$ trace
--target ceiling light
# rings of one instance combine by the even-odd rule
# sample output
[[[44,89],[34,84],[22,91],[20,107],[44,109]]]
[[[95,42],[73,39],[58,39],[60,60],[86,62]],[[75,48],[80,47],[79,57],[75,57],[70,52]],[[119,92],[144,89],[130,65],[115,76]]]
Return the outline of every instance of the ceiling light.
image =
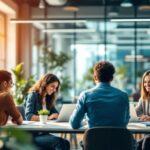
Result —
[[[110,19],[111,22],[143,22],[150,21],[150,19],[148,18],[129,18],[127,19]]]
[[[36,18],[32,19],[11,19],[10,22],[13,23],[27,24],[34,23],[84,23],[87,21],[85,20],[77,20],[79,19],[75,20],[71,20],[67,19],[69,20],[65,19],[66,20],[60,19],[56,19],[56,20],[45,18],[47,19],[41,18],[34,19]]]
[[[122,7],[132,7],[133,5],[130,0],[124,0],[121,4]]]
[[[146,62],[148,60],[142,56],[144,55],[135,55],[137,56],[133,55],[126,55],[125,57],[125,61],[130,62],[136,61],[135,60],[135,58],[137,62]]]
[[[44,0],[40,0],[39,3],[39,7],[40,9],[44,9],[45,8],[45,4]]]
[[[46,33],[44,32],[51,33],[71,33],[75,32],[80,33],[84,33],[95,32],[95,29],[81,29],[75,28],[77,29],[43,29],[42,32]]]
[[[142,11],[149,11],[150,9],[150,5],[141,5],[140,7],[139,5],[139,10]]]
[[[61,6],[66,4],[67,0],[44,0],[48,3],[47,4],[55,6]]]
[[[65,12],[66,11],[74,12],[79,11],[79,8],[76,1],[75,0],[72,0],[68,1],[68,2],[64,8]]]
[[[118,11],[116,7],[111,7],[109,12],[108,15],[112,17],[117,16],[118,16]]]

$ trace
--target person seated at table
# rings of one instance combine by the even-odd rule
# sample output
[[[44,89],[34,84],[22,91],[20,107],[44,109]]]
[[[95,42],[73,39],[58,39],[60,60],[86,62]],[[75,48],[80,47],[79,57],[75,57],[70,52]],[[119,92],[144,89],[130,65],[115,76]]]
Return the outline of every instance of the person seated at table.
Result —
[[[137,107],[136,105],[136,110],[137,114],[140,118],[140,120],[145,121],[150,121],[150,70],[148,71],[147,71],[143,74],[141,88],[141,96],[139,100]],[[150,135],[146,136],[145,137],[145,138],[139,141],[139,143],[138,150],[150,150]]]
[[[49,110],[50,114],[48,117],[48,121],[49,120],[57,119],[59,114],[58,113],[54,105],[56,97],[56,92],[57,94],[60,84],[60,82],[58,78],[53,74],[48,73],[48,74],[45,75],[33,85],[29,91],[29,93],[26,98],[25,105],[25,117],[27,120],[34,121],[39,121],[39,118],[38,111],[42,109],[46,109]],[[35,139],[35,143],[40,147],[44,149],[44,150],[48,149],[53,150],[57,149],[62,150],[68,150],[70,149],[70,145],[68,141],[59,137],[49,134],[46,134],[42,135],[36,135],[34,139]]]
[[[96,84],[97,85],[92,88],[82,92],[79,97],[77,103],[76,108],[73,112],[71,116],[69,121],[71,126],[75,129],[79,128],[83,125],[82,121],[85,115],[87,120],[88,126],[90,128],[94,127],[107,126],[119,127],[126,128],[129,121],[130,116],[129,115],[129,101],[127,93],[124,92],[110,85],[113,79],[113,76],[115,72],[115,68],[112,63],[111,63],[107,61],[102,61],[95,64],[94,69],[94,80]],[[137,141],[133,140],[133,149],[136,149],[136,142]]]
[[[70,118],[70,123],[73,129],[74,128],[80,128],[82,125],[82,121],[86,113],[86,115],[88,123],[88,125],[90,128],[98,126],[107,126],[122,127],[126,127],[129,121],[129,104],[128,95],[124,92],[116,88],[111,86],[111,81],[113,80],[113,76],[115,72],[115,68],[114,67],[110,62],[106,61],[101,61],[94,66],[94,80],[96,84],[96,86],[81,93],[77,102],[76,108]]]
[[[17,109],[14,102],[13,98],[10,91],[11,91],[11,89],[13,85],[13,83],[11,73],[5,70],[0,70],[0,126],[2,126],[6,124],[10,115],[12,118],[12,122],[19,125],[22,124],[23,120],[21,115]]]

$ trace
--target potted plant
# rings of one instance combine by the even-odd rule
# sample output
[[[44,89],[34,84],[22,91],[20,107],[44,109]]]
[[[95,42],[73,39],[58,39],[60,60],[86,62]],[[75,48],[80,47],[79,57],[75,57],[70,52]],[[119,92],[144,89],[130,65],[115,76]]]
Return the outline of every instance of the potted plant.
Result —
[[[25,64],[21,63],[19,64],[13,69],[11,69],[15,77],[15,86],[14,90],[13,95],[16,105],[22,105],[24,102],[25,98],[28,93],[29,88],[35,83],[34,78],[34,76],[29,76],[26,80],[25,78],[25,74],[23,69],[23,65]]]
[[[47,121],[48,116],[49,112],[47,109],[42,109],[38,111],[39,118],[41,123],[45,124]]]
[[[26,149],[31,150],[37,150],[38,148],[33,144],[32,139],[32,135],[30,134],[29,133],[17,128],[15,128],[12,126],[8,126],[5,128],[0,128],[0,149],[3,150],[28,150]]]

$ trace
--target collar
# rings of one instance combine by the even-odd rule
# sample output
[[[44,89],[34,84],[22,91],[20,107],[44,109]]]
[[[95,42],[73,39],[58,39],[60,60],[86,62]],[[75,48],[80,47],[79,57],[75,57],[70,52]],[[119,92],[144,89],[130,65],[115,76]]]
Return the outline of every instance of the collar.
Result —
[[[97,87],[102,86],[110,86],[110,83],[106,82],[100,82],[96,84]]]

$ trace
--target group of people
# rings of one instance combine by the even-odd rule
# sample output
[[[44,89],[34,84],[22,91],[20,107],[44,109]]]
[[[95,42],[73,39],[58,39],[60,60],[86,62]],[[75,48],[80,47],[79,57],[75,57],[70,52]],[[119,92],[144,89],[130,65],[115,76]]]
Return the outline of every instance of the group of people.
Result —
[[[96,86],[81,93],[77,101],[76,107],[73,113],[70,118],[69,122],[72,127],[76,129],[82,127],[82,122],[86,114],[87,122],[89,128],[93,127],[104,126],[108,126],[121,127],[126,128],[129,121],[130,116],[129,109],[129,102],[128,95],[124,92],[112,86],[111,85],[115,71],[114,65],[107,61],[101,61],[94,66],[94,75],[93,75]],[[48,118],[48,120],[57,119],[59,114],[55,107],[56,94],[60,86],[60,82],[58,78],[54,74],[50,74],[50,73],[45,75],[33,85],[28,94],[25,100],[25,116],[26,120],[39,121],[38,111],[42,109],[46,109],[50,111]],[[13,83],[12,80],[11,73],[5,70],[0,70],[0,126],[5,125],[10,115],[12,118],[12,122],[18,124],[18,125],[22,124],[23,120],[21,115],[15,106],[13,99],[9,91],[10,91]],[[51,134],[49,133],[37,133],[33,135],[33,141],[40,149],[49,150],[70,150],[70,145],[67,140]],[[150,119],[150,71],[147,71],[143,76],[142,80],[141,89],[141,95],[140,99],[136,108],[137,113],[141,120],[145,121]],[[150,149],[150,136],[147,136],[143,139],[137,142],[137,150],[146,150]]]

